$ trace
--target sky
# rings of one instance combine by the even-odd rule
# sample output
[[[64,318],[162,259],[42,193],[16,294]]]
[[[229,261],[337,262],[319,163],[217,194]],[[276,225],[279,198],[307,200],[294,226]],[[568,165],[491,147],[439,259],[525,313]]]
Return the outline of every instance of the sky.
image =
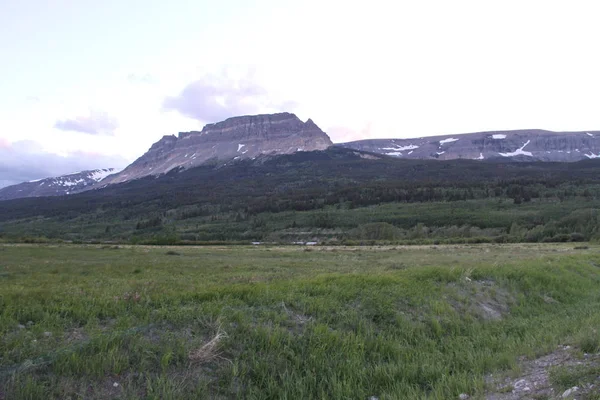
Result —
[[[93,168],[124,168],[164,135],[193,130],[233,116],[288,111],[304,120],[311,118],[336,142],[373,138],[401,138],[507,129],[600,130],[600,54],[597,49],[599,5],[597,1],[479,0],[366,1],[342,0],[229,0],[215,1],[193,0],[0,0],[0,186]]]

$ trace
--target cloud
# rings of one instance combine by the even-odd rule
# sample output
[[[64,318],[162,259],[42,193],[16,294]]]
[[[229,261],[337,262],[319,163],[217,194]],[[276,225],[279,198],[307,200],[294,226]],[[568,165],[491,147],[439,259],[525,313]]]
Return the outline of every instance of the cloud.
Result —
[[[190,83],[176,96],[167,96],[163,103],[163,109],[170,111],[176,111],[186,117],[209,123],[218,122],[234,116],[253,114],[264,112],[285,111],[291,111],[290,108],[294,108],[298,105],[293,101],[272,102],[266,89],[252,80],[251,76],[241,79],[230,79],[224,71],[221,75],[209,75]]]
[[[115,130],[118,126],[118,121],[104,112],[94,111],[90,111],[89,115],[83,116],[76,116],[75,118],[71,119],[58,120],[54,125],[55,128],[65,131],[72,131],[95,135],[113,135]]]
[[[300,103],[297,102],[292,100],[286,100],[282,102],[275,102],[271,104],[271,107],[278,109],[281,111],[292,112],[300,107]]]
[[[33,141],[18,141],[7,147],[0,147],[0,187],[16,184],[27,181],[38,179],[63,175],[79,171],[102,168],[123,168],[128,164],[126,160],[120,156],[110,156],[86,152],[75,152],[62,156],[44,151],[38,143]]]
[[[154,76],[148,73],[143,74],[135,73],[130,73],[127,77],[127,79],[130,83],[135,84],[156,84],[158,81]]]
[[[372,134],[373,126],[372,122],[367,122],[362,129],[354,129],[343,126],[337,126],[329,127],[326,131],[330,137],[333,142],[338,143],[342,143],[352,141],[372,138]]]

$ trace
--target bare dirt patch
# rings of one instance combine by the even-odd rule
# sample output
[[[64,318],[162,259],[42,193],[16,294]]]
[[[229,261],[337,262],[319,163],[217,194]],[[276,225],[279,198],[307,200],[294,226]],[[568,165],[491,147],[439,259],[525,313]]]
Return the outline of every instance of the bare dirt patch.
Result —
[[[456,311],[460,313],[466,313],[478,318],[485,320],[499,320],[509,313],[511,304],[515,301],[513,296],[504,288],[498,285],[494,281],[488,280],[473,280],[466,276],[462,282],[449,284],[448,286],[456,291],[456,297],[448,299]]]
[[[64,333],[64,337],[67,342],[71,343],[84,341],[88,339],[88,337],[83,328],[74,328]]]
[[[583,370],[600,366],[600,354],[585,354],[581,357],[577,357],[577,352],[569,346],[559,346],[554,352],[538,358],[530,360],[523,358],[519,361],[521,372],[515,377],[508,377],[504,375],[487,375],[486,380],[486,385],[489,389],[484,396],[485,400],[510,400],[533,399],[588,399],[591,394],[600,392],[600,376],[596,377],[595,381],[565,389],[554,386],[551,377],[552,371],[558,368],[563,368],[575,370]]]

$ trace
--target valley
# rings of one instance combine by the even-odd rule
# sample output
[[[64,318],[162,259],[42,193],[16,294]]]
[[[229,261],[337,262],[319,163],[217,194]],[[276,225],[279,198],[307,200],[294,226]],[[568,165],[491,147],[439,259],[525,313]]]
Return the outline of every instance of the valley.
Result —
[[[599,2],[353,1],[8,1],[0,1],[2,89],[0,93],[0,400],[600,400],[600,148],[598,24]]]

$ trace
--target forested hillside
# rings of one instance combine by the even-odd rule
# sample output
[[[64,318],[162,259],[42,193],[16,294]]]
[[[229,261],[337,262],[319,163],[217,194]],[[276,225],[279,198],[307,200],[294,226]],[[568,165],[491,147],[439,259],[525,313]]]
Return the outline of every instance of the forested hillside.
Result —
[[[339,242],[380,240],[391,241],[543,241],[590,240],[598,237],[598,210],[600,206],[600,160],[591,160],[574,163],[510,163],[463,160],[442,161],[402,160],[339,148],[324,151],[308,152],[238,161],[224,165],[207,165],[187,170],[174,171],[158,177],[148,177],[75,195],[50,198],[33,198],[0,202],[0,235],[6,240],[36,240],[56,239],[82,241],[107,241],[138,242],[265,241],[286,242],[308,240]]]

